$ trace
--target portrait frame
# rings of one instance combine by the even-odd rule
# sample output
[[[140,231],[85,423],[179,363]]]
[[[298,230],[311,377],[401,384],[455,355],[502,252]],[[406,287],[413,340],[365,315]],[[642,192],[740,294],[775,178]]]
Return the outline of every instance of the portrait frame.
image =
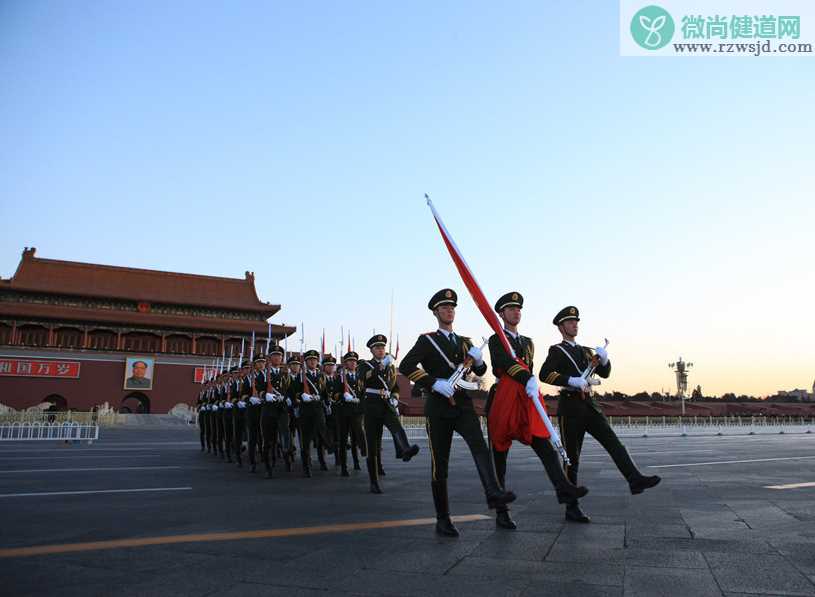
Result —
[[[134,356],[130,357],[126,357],[123,387],[124,390],[141,390],[148,391],[153,389],[155,373],[155,358],[148,356]],[[136,368],[139,364],[144,364],[144,370],[143,376],[138,377]]]

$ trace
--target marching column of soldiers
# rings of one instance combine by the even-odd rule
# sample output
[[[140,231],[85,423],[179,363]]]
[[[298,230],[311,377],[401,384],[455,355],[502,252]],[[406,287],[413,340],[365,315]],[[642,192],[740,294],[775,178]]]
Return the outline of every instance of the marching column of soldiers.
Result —
[[[359,355],[351,350],[344,355],[342,368],[337,372],[335,359],[328,354],[319,368],[320,353],[313,349],[302,354],[304,363],[296,356],[290,356],[284,366],[284,351],[277,345],[271,345],[268,355],[258,355],[252,363],[245,361],[209,379],[199,394],[197,405],[201,450],[242,468],[245,454],[251,473],[257,473],[258,458],[263,463],[266,478],[272,478],[278,462],[282,462],[286,472],[292,472],[298,449],[304,477],[312,477],[312,448],[315,452],[320,470],[327,471],[326,454],[334,456],[333,463],[345,478],[350,476],[348,454],[350,450],[354,470],[361,470],[360,458],[367,459],[372,493],[383,493],[377,481],[386,474],[381,461],[382,426],[386,426],[393,435],[397,456],[408,462],[419,450],[419,446],[407,444],[407,436],[399,421],[397,376],[392,356],[385,354],[386,337],[376,334],[368,343],[373,359],[363,362],[364,372],[358,373]]]
[[[457,295],[452,289],[441,289],[428,302],[439,329],[420,336],[397,369],[421,390],[425,401],[425,421],[431,464],[431,487],[439,535],[455,537],[460,533],[451,520],[447,487],[448,467],[453,434],[458,433],[464,440],[472,456],[488,507],[496,511],[496,528],[514,530],[518,525],[509,515],[509,505],[517,496],[505,486],[507,455],[513,440],[530,446],[541,462],[559,503],[566,505],[565,521],[580,523],[591,522],[577,501],[589,491],[576,483],[584,436],[588,432],[607,451],[635,495],[660,483],[660,476],[643,476],[614,432],[592,393],[592,386],[610,375],[611,364],[606,347],[588,348],[576,344],[580,311],[574,306],[565,307],[552,319],[563,341],[551,346],[537,378],[533,373],[534,343],[518,331],[524,299],[518,292],[506,293],[495,305],[516,361],[493,334],[488,343],[496,384],[491,388],[485,411],[491,429],[501,432],[485,439],[469,393],[467,374],[484,375],[486,367],[481,350],[467,337],[453,332]],[[302,475],[312,477],[312,447],[321,471],[329,470],[325,455],[333,455],[333,463],[343,477],[349,477],[348,454],[350,449],[354,470],[361,470],[359,458],[366,459],[371,494],[383,494],[382,438],[384,427],[390,432],[397,458],[407,462],[421,451],[418,445],[410,443],[399,417],[399,393],[394,358],[386,352],[387,337],[376,333],[367,343],[372,358],[363,361],[352,349],[343,356],[340,368],[334,358],[309,349],[300,357],[288,356],[278,345],[271,345],[268,352],[205,381],[197,403],[201,450],[242,468],[245,451],[251,473],[256,473],[259,456],[268,479],[273,477],[278,461],[291,473],[299,451]],[[553,445],[551,435],[532,405],[539,395],[538,380],[559,388],[558,422],[569,464],[565,467]]]

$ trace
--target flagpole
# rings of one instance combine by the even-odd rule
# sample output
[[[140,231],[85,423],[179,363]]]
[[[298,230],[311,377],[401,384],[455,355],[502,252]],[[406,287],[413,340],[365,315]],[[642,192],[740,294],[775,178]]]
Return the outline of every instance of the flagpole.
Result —
[[[390,307],[390,317],[389,338],[388,336],[389,344],[388,353],[393,355],[393,330],[394,308],[394,289],[392,289]]]

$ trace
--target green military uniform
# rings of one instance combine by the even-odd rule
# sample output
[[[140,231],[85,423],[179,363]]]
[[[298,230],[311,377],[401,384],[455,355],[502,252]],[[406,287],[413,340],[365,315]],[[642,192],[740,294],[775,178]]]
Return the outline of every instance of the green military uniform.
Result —
[[[237,408],[237,403],[239,398],[241,382],[238,376],[240,369],[234,366],[230,372],[235,374],[230,378],[227,391],[227,395],[222,405],[223,436],[224,440],[224,449],[227,463],[232,463],[232,454],[235,444],[234,438],[235,434],[234,419],[234,412]]]
[[[248,458],[250,466],[250,473],[256,473],[256,457],[257,453],[261,448],[261,434],[260,423],[263,398],[265,394],[267,384],[266,373],[263,367],[265,366],[265,356],[259,355],[254,359],[255,369],[252,375],[252,392],[249,397],[246,412],[246,423]]]
[[[338,399],[342,391],[343,385],[341,378],[335,371],[331,374],[326,370],[327,366],[336,366],[336,359],[331,355],[326,355],[323,360],[323,374],[325,381],[324,405],[326,425],[326,436],[328,440],[328,445],[337,448],[338,426],[337,414],[335,408],[335,403]],[[334,462],[335,468],[340,466],[339,450],[334,449]]]
[[[629,482],[632,493],[640,493],[646,488],[655,486],[660,480],[658,476],[647,477],[642,475],[612,428],[593,395],[570,384],[582,375],[594,356],[593,350],[565,340],[550,347],[547,357],[542,366],[539,377],[542,382],[561,387],[558,408],[558,418],[562,440],[571,464],[567,468],[567,474],[572,483],[577,484],[580,454],[586,432],[593,436],[609,454],[619,470]],[[579,310],[571,305],[561,310],[552,321],[557,326],[570,319],[579,321]],[[567,519],[579,522],[589,522],[588,518],[578,507],[576,498],[567,503]],[[599,377],[608,378],[611,370],[611,362],[599,362],[595,372]]]
[[[380,447],[384,425],[393,437],[396,450],[396,456],[406,462],[419,452],[419,447],[408,443],[407,435],[399,420],[398,407],[399,393],[396,368],[390,355],[386,355],[381,361],[375,358],[368,361],[361,361],[359,365],[359,395],[363,396],[364,420],[367,449],[367,463],[370,482],[370,491],[377,494],[382,492],[379,482],[379,470],[381,454]],[[370,349],[388,344],[386,337],[381,334],[376,334],[368,340],[367,345]]]
[[[331,445],[328,440],[326,430],[325,413],[323,403],[325,392],[325,378],[319,370],[310,370],[306,367],[305,373],[296,378],[292,379],[288,392],[289,397],[299,411],[299,418],[301,445],[301,457],[305,476],[311,477],[310,452],[311,443],[319,441],[331,450]],[[317,351],[311,350],[304,354],[306,362],[312,359],[316,362],[320,355]],[[321,470],[327,470],[322,451],[318,446],[318,454]]]
[[[350,434],[351,442],[351,451],[355,470],[360,470],[356,448],[359,441],[360,454],[365,458],[367,454],[362,421],[364,414],[364,407],[361,399],[362,393],[359,382],[359,375],[356,370],[352,371],[347,367],[349,362],[358,362],[359,358],[356,352],[350,351],[343,356],[343,361],[346,365],[340,376],[340,384],[335,398],[334,407],[338,428],[338,437],[337,448],[339,452],[341,471],[342,476],[349,476],[347,464],[347,445]]]
[[[207,398],[210,388],[210,382],[207,382],[204,387],[200,391],[196,402],[197,422],[199,428],[200,450],[203,453],[207,446],[206,437],[206,417],[207,413],[206,404]]]
[[[237,400],[233,400],[235,407],[233,411],[234,440],[234,447],[236,458],[237,466],[242,468],[242,453],[244,449],[243,443],[246,436],[247,424],[247,409],[250,397],[253,395],[253,385],[254,375],[251,371],[251,366],[248,360],[242,363],[241,374],[239,381],[239,390]],[[250,461],[255,458],[250,455]]]
[[[523,367],[506,351],[497,334],[491,336],[488,343],[493,373],[498,381],[491,389],[486,407],[488,417],[498,384],[506,377],[525,387],[533,376],[535,346],[532,339],[504,328],[506,337],[515,354],[528,368]],[[559,457],[548,439],[532,435],[530,446],[541,461],[557,493],[559,501],[563,504],[566,500],[587,494],[587,489],[574,487],[565,476]],[[517,292],[510,292],[499,298],[494,307],[497,313],[502,314],[504,309],[514,307],[523,308],[523,296]],[[504,451],[497,449],[493,443],[492,447],[493,459],[499,483],[504,486],[508,454],[508,450]],[[496,522],[499,527],[514,530],[517,526],[510,516],[508,505],[498,506]]]
[[[266,477],[271,478],[273,469],[277,459],[278,445],[280,446],[287,471],[291,471],[290,437],[289,428],[289,415],[285,396],[287,387],[288,375],[279,367],[273,367],[269,365],[264,373],[266,385],[261,395],[263,402],[261,409],[260,423],[262,442],[262,457],[266,471]],[[282,350],[275,346],[270,352],[270,356],[274,354],[283,354]]]
[[[214,443],[216,448],[214,451],[215,456],[219,455],[223,459],[225,458],[224,447],[225,442],[224,405],[227,400],[229,389],[229,381],[228,373],[224,373],[220,381],[217,391],[213,397],[211,408],[213,415],[213,421],[212,430]]]
[[[516,496],[499,488],[481,427],[470,397],[463,389],[455,388],[451,398],[445,397],[436,386],[436,382],[445,382],[454,373],[458,365],[463,363],[473,345],[470,339],[440,330],[421,335],[402,361],[399,370],[427,394],[425,405],[426,428],[431,453],[432,469],[432,488],[437,517],[436,531],[441,534],[457,536],[458,532],[450,520],[449,503],[447,493],[447,481],[450,450],[454,431],[463,437],[473,457],[483,486],[489,507],[494,508],[498,505],[513,501]],[[452,289],[444,289],[434,294],[427,307],[436,313],[436,309],[445,305],[457,306],[457,296]],[[487,368],[483,360],[471,366],[475,375],[483,375]]]

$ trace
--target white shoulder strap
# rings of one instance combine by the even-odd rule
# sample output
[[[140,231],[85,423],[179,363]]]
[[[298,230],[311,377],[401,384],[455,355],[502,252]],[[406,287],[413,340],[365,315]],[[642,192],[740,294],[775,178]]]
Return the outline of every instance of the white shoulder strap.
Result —
[[[451,369],[456,369],[456,365],[453,364],[447,356],[442,350],[432,337],[431,335],[426,334],[425,337],[438,352],[446,362]]]
[[[568,358],[572,363],[574,366],[576,370],[578,375],[582,375],[579,367],[571,355],[559,344],[555,346],[557,346]]]

